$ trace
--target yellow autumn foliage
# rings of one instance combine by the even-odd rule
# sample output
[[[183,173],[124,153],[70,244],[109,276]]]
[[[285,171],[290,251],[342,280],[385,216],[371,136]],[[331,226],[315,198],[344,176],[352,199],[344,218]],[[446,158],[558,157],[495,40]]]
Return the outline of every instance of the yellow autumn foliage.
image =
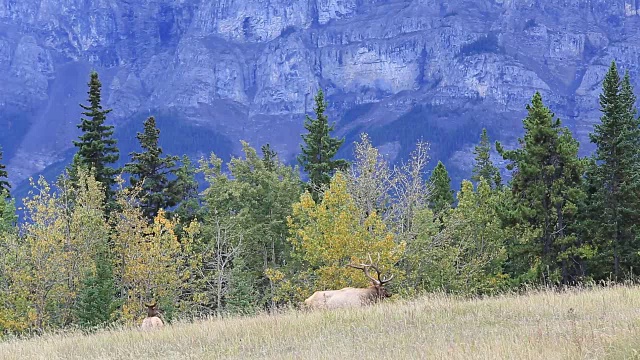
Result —
[[[126,322],[137,320],[143,315],[144,303],[158,301],[167,304],[173,304],[177,301],[180,285],[180,271],[182,263],[181,248],[174,230],[175,223],[165,217],[164,211],[160,210],[152,223],[148,224],[140,209],[136,204],[135,197],[124,190],[117,199],[120,210],[112,215],[113,234],[112,238],[115,262],[115,272],[120,280],[123,291],[123,302],[121,310],[121,318]]]
[[[320,203],[316,204],[309,193],[302,194],[299,202],[293,205],[293,214],[288,219],[290,234],[289,240],[293,246],[293,254],[304,266],[308,267],[310,274],[300,274],[306,278],[301,296],[307,296],[316,290],[335,289],[347,286],[367,286],[369,281],[361,271],[345,266],[351,262],[357,263],[368,262],[369,254],[377,264],[381,271],[388,275],[399,271],[392,266],[401,258],[405,248],[405,243],[396,243],[393,236],[377,213],[371,213],[363,220],[353,198],[349,195],[345,176],[338,172],[332,180]]]
[[[22,238],[18,239],[14,236],[3,240],[2,268],[7,282],[12,285],[0,293],[0,330],[7,332],[20,332],[28,329],[43,330],[47,328],[61,326],[71,321],[84,274],[94,269],[94,258],[99,243],[107,240],[108,228],[103,216],[103,192],[100,184],[95,180],[90,172],[81,169],[78,174],[77,186],[73,187],[65,176],[60,179],[54,191],[44,177],[32,184],[34,189],[24,201],[27,220],[21,227]]]

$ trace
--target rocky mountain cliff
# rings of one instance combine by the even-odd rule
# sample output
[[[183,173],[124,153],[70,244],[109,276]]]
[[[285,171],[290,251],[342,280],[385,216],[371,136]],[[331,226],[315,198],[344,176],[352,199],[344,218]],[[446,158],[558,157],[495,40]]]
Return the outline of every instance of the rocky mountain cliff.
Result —
[[[162,136],[174,148],[198,157],[211,151],[234,152],[243,138],[257,147],[268,141],[288,160],[298,151],[304,113],[311,112],[313,96],[320,86],[327,92],[331,119],[337,121],[337,132],[350,142],[363,130],[393,158],[405,156],[419,137],[431,142],[432,158],[444,160],[452,171],[469,176],[472,148],[483,126],[488,128],[491,137],[512,144],[520,132],[524,108],[536,89],[541,91],[546,103],[570,126],[588,152],[588,133],[599,116],[597,98],[603,76],[612,58],[632,74],[636,87],[640,81],[640,0],[413,0],[271,0],[267,1],[205,0],[0,0],[0,139],[14,184],[69,158],[81,113],[78,104],[85,100],[89,70],[96,69],[102,77],[106,105],[114,109],[111,115],[122,139],[134,139],[143,118],[153,113],[166,124]]]

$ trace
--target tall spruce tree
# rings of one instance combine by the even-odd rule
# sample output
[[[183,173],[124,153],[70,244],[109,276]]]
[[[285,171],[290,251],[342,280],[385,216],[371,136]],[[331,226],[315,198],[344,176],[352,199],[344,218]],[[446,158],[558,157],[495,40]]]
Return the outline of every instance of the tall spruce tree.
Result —
[[[275,150],[267,143],[261,147],[261,150],[263,155],[262,159],[266,169],[270,171],[274,170],[277,159],[277,154]]]
[[[600,96],[601,123],[594,125],[594,131],[590,136],[591,142],[596,145],[595,160],[590,171],[594,185],[591,206],[598,210],[590,212],[594,219],[590,222],[593,226],[592,234],[599,249],[599,258],[610,265],[608,271],[619,277],[629,275],[632,270],[637,276],[640,263],[638,252],[639,244],[637,224],[640,219],[640,180],[638,176],[640,172],[640,124],[636,116],[635,98],[628,73],[620,80],[616,64],[612,62],[603,82],[603,90]]]
[[[433,171],[429,181],[432,186],[432,191],[430,195],[430,199],[429,208],[437,215],[438,215],[451,208],[455,200],[454,197],[454,192],[451,186],[451,179],[443,163],[440,160]]]
[[[6,165],[2,164],[3,154],[1,146],[0,149],[0,194],[5,194],[8,198],[9,194],[9,191],[11,187],[7,179],[8,179],[8,174],[6,170]]]
[[[144,151],[131,153],[131,162],[125,165],[125,171],[131,174],[130,181],[132,187],[139,187],[140,191],[139,195],[141,202],[140,206],[145,216],[151,221],[157,214],[160,209],[166,209],[175,205],[179,200],[177,195],[172,193],[175,189],[175,179],[171,180],[168,178],[174,171],[178,157],[176,156],[162,156],[163,152],[159,144],[159,140],[160,130],[157,128],[155,118],[152,116],[144,121],[144,132],[137,133],[136,137],[139,141],[141,146]]]
[[[83,110],[82,115],[86,116],[77,127],[82,131],[78,141],[73,142],[78,150],[71,167],[72,179],[75,179],[75,174],[79,165],[88,169],[93,169],[96,179],[103,184],[106,196],[105,201],[110,204],[113,200],[114,191],[112,187],[115,183],[115,176],[118,172],[118,170],[108,165],[113,164],[119,159],[119,151],[116,145],[117,141],[113,138],[114,128],[112,125],[105,125],[106,116],[112,109],[103,109],[101,102],[101,83],[97,72],[93,71],[90,76],[88,95],[88,105],[79,104]]]
[[[112,266],[106,249],[100,249],[95,259],[95,271],[87,274],[84,280],[78,296],[78,300],[74,310],[74,314],[79,325],[86,328],[93,328],[106,325],[112,321],[112,315],[117,308],[118,303],[116,300],[116,286]]]
[[[531,244],[525,244],[525,249],[517,255],[529,259],[531,267],[538,277],[542,276],[547,281],[556,281],[568,283],[578,279],[583,275],[583,269],[579,266],[584,249],[577,240],[573,226],[576,216],[577,204],[585,197],[582,188],[582,176],[584,169],[584,161],[578,157],[578,143],[566,127],[562,127],[560,119],[554,119],[554,115],[543,103],[540,93],[536,92],[530,105],[527,105],[528,116],[523,121],[525,132],[524,137],[519,139],[520,148],[515,150],[505,150],[500,143],[496,143],[497,150],[509,163],[506,168],[514,171],[511,183],[512,189],[514,213],[512,219],[520,224],[532,227],[537,234]]]
[[[491,145],[489,139],[486,128],[483,128],[481,135],[480,142],[475,148],[473,153],[475,154],[475,163],[472,171],[473,173],[472,180],[479,184],[484,178],[489,186],[494,189],[500,187],[502,181],[500,171],[493,163],[490,158]]]
[[[347,161],[343,159],[333,159],[345,140],[331,137],[330,133],[334,130],[334,125],[329,124],[325,111],[327,105],[321,88],[315,98],[315,102],[314,111],[317,119],[313,119],[307,115],[305,121],[304,126],[308,133],[301,135],[304,143],[301,147],[302,152],[298,157],[298,161],[309,176],[309,187],[314,200],[318,201],[321,188],[329,185],[331,177],[337,170],[345,169],[348,165]]]
[[[179,204],[173,213],[178,216],[180,229],[195,219],[201,208],[198,193],[198,183],[195,177],[197,170],[193,165],[188,156],[183,155],[180,166],[174,172],[176,178],[170,184],[170,192],[173,197],[172,201]]]

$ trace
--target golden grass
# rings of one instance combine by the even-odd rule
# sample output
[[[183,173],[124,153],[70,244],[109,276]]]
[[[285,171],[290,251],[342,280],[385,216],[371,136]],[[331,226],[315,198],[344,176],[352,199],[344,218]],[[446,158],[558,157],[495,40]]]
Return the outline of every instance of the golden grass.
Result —
[[[640,287],[620,287],[562,292],[538,291],[522,296],[511,295],[479,300],[464,300],[435,295],[411,301],[401,301],[358,309],[310,312],[287,312],[282,314],[208,320],[190,324],[176,324],[155,332],[144,332],[134,329],[111,330],[92,335],[74,333],[42,336],[28,340],[11,340],[0,343],[0,358],[5,359],[346,359],[612,359],[635,358],[640,347]]]

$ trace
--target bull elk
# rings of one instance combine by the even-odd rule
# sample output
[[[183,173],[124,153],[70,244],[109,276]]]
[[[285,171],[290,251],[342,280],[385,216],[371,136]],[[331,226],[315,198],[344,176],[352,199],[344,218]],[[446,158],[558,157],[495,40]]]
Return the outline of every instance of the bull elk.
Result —
[[[355,307],[368,305],[374,303],[392,295],[385,289],[384,285],[392,280],[394,276],[393,274],[388,278],[381,278],[381,274],[377,266],[370,263],[357,265],[353,264],[348,264],[347,266],[357,269],[363,270],[365,276],[371,280],[371,286],[364,288],[357,288],[349,287],[338,290],[317,291],[304,302],[307,307],[318,309],[332,309],[348,307]],[[371,276],[369,272],[369,268],[375,269],[377,275],[377,279]]]
[[[143,321],[141,327],[142,330],[148,330],[155,329],[163,327],[163,321],[159,318],[160,312],[157,307],[157,303],[154,302],[153,304],[145,304],[148,310],[147,317]]]

